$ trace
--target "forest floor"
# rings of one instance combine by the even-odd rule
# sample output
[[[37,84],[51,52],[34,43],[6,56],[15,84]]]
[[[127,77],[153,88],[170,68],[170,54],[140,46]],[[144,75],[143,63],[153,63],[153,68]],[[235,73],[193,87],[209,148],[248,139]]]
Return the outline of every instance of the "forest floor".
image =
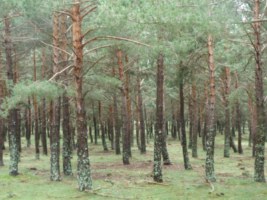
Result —
[[[50,158],[46,156],[41,155],[40,161],[35,159],[33,144],[31,148],[25,148],[24,142],[19,167],[20,176],[12,177],[8,175],[9,154],[5,150],[4,157],[5,166],[0,168],[0,200],[58,200],[62,199],[66,200],[73,199],[82,200],[97,199],[152,199],[175,200],[179,199],[184,200],[220,199],[235,200],[262,200],[267,199],[267,184],[257,183],[253,182],[254,160],[251,156],[251,147],[248,147],[247,140],[243,139],[243,146],[244,154],[241,155],[231,152],[231,158],[223,158],[223,136],[219,135],[216,138],[215,163],[215,170],[217,181],[211,185],[205,181],[205,154],[200,144],[201,137],[199,140],[198,158],[191,158],[191,150],[189,150],[190,154],[190,159],[193,169],[188,171],[184,170],[181,145],[178,140],[168,140],[168,147],[169,153],[173,165],[167,166],[163,166],[163,177],[164,181],[161,185],[154,182],[152,176],[153,158],[153,142],[151,140],[147,147],[147,154],[141,156],[135,145],[132,150],[131,165],[123,166],[121,156],[114,155],[114,151],[104,152],[101,145],[90,144],[90,158],[92,171],[93,185],[93,190],[86,192],[79,192],[77,188],[76,173],[76,164],[77,158],[74,154],[72,161],[74,176],[68,177],[62,176],[62,181],[58,182],[51,182],[49,178],[50,176]]]

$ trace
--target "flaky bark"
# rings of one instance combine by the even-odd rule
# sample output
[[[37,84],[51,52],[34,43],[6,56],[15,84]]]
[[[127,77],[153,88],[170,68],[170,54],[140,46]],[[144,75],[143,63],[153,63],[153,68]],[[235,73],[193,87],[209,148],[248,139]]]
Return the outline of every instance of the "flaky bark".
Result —
[[[159,182],[163,182],[162,169],[161,163],[162,149],[162,140],[164,136],[164,129],[165,131],[164,124],[164,118],[163,109],[164,111],[163,104],[163,95],[164,75],[164,65],[163,61],[164,59],[162,54],[159,54],[157,62],[157,90],[156,111],[156,125],[154,141],[154,164],[153,173],[154,181]]]
[[[214,63],[213,46],[213,40],[211,35],[209,33],[208,38],[208,48],[209,60],[208,58],[210,77],[209,76],[210,85],[210,89],[208,106],[207,111],[208,116],[207,127],[207,136],[206,147],[207,149],[205,166],[206,178],[209,181],[214,182],[216,181],[214,169],[214,153],[215,133],[215,67]]]
[[[50,180],[55,181],[60,181],[60,162],[59,160],[60,156],[59,127],[58,129],[59,123],[58,119],[59,111],[59,102],[57,98],[56,100],[51,102],[51,120],[50,125],[51,123],[50,134],[50,149],[51,153],[50,162]],[[55,13],[53,17],[53,47],[54,45],[53,52],[53,74],[56,74],[59,70],[58,61],[59,63],[59,49],[58,51],[59,43],[59,15]]]
[[[63,171],[64,175],[69,176],[73,174],[72,171],[72,167],[71,163],[72,153],[71,138],[70,117],[70,106],[69,99],[67,95],[67,91],[64,91],[62,98],[62,116],[63,120],[62,121],[63,141],[62,158],[63,156]],[[60,47],[63,51],[60,52],[62,63],[62,64],[61,68],[63,69],[67,67],[68,61],[68,56],[66,52],[68,43],[66,34],[67,30],[67,16],[65,15],[61,15],[60,18],[60,36],[61,40]],[[64,81],[64,86],[68,86],[67,76],[68,77],[66,70],[62,75],[63,75]]]
[[[262,54],[261,33],[261,22],[259,22],[260,16],[260,0],[254,0],[254,20],[258,22],[253,22],[253,27],[255,39],[254,44],[256,65],[255,66],[255,88],[256,108],[257,122],[255,138],[255,154],[254,177],[255,182],[265,182],[265,178],[264,167],[265,159],[264,155],[265,151],[265,144],[266,122],[266,116],[264,102],[263,76]]]
[[[119,77],[122,83],[121,89],[122,99],[122,112],[123,130],[123,164],[128,165],[126,164],[130,164],[129,159],[131,155],[131,147],[130,143],[131,129],[129,120],[129,114],[127,104],[126,88],[124,76],[124,72],[122,58],[122,52],[121,50],[117,50],[116,54],[118,62],[119,72]]]
[[[72,26],[73,36],[74,65],[74,72],[73,70],[74,76],[75,86],[76,108],[76,116],[77,138],[77,147],[78,161],[77,176],[78,180],[79,190],[83,191],[87,189],[92,189],[92,182],[90,166],[88,144],[88,139],[86,127],[86,115],[84,102],[83,87],[83,45],[82,40],[83,42],[82,25],[82,18],[80,6],[80,0],[74,0],[74,3],[72,7],[72,18],[73,22]]]
[[[19,151],[16,134],[17,134],[17,112],[16,108],[14,108],[9,111],[8,122],[9,146],[10,151],[10,155],[9,174],[13,176],[19,175],[18,174]],[[12,52],[13,44],[11,38],[11,25],[9,16],[4,17],[4,45],[6,56],[7,76],[7,78],[10,83],[14,83],[13,64],[12,56]],[[11,92],[12,91],[9,91],[9,96]]]

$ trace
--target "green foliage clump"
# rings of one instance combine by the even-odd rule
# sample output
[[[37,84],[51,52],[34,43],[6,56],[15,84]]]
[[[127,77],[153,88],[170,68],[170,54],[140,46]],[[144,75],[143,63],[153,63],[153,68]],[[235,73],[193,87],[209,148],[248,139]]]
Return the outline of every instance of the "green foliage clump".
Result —
[[[23,106],[23,105],[27,105],[27,101],[29,97],[31,97],[35,96],[37,99],[37,101],[39,101],[43,98],[47,98],[45,99],[50,100],[54,99],[62,94],[63,90],[59,87],[53,83],[48,81],[39,81],[35,82],[29,81],[24,81],[26,82],[21,82],[17,84],[13,87],[11,91],[11,95],[5,98],[3,103],[1,106],[1,110],[2,112],[0,114],[2,117],[6,117],[8,113],[9,110],[18,106],[18,105]]]

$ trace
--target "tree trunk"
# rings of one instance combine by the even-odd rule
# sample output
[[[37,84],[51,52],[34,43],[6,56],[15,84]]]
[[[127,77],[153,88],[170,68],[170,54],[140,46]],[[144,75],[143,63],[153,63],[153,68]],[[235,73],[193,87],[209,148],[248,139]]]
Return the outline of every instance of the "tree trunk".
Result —
[[[113,114],[114,116],[115,132],[115,151],[116,155],[120,155],[121,154],[120,145],[120,140],[121,134],[120,127],[120,123],[118,111],[117,101],[117,97],[115,94],[113,97],[113,102],[114,110]]]
[[[165,128],[164,127],[164,118],[163,97],[164,93],[163,89],[164,85],[164,59],[162,54],[159,54],[157,62],[157,90],[156,111],[156,125],[154,141],[154,162],[153,173],[154,181],[159,182],[163,182],[162,172],[161,159],[162,152],[163,147],[163,143],[162,141],[164,137],[164,132]]]
[[[27,147],[29,148],[31,144],[31,140],[32,126],[31,110],[31,100],[29,96],[28,100],[28,104],[26,110],[25,109],[26,115],[26,123],[25,121],[26,125],[25,123],[26,129],[26,135]]]
[[[103,149],[104,151],[108,151],[108,149],[106,141],[106,133],[103,121],[102,120],[102,105],[100,101],[98,101],[99,118],[99,121],[101,129],[101,136]]]
[[[20,110],[21,109],[17,108],[17,128],[16,133],[18,149],[21,154],[21,115]],[[18,60],[17,59],[17,55],[15,49],[14,50],[14,74],[13,79],[14,85],[18,83],[19,79],[19,73],[17,64]]]
[[[129,114],[127,106],[126,85],[125,87],[124,72],[122,58],[122,52],[121,50],[117,50],[116,57],[117,55],[119,70],[119,76],[122,83],[121,89],[122,97],[122,111],[123,129],[123,164],[128,165],[126,164],[130,164],[129,160],[131,153],[131,147],[130,142],[131,138],[130,137],[131,133],[131,129],[129,119]]]
[[[196,86],[195,82],[193,82],[192,87],[192,109],[191,107],[192,113],[192,157],[196,158],[198,157],[197,148],[198,130],[198,112],[197,99],[197,95]]]
[[[4,139],[4,119],[0,117],[0,166],[4,166],[3,155]],[[3,81],[0,73],[0,105],[1,105],[3,101],[2,101],[6,94],[5,95],[6,88],[6,84],[4,80]],[[1,61],[1,54],[0,57],[0,71],[2,70]]]
[[[255,143],[256,127],[257,122],[256,117],[257,117],[256,114],[256,109],[254,104],[253,103],[252,94],[248,94],[248,106],[250,114],[249,118],[250,122],[249,121],[250,127],[250,138],[251,136],[250,140],[252,141],[252,155],[254,158],[255,154]],[[251,90],[249,91],[252,91],[252,87]]]
[[[263,76],[262,56],[261,33],[261,22],[259,22],[260,16],[260,0],[254,0],[254,20],[257,21],[253,23],[253,27],[255,38],[254,46],[255,52],[255,59],[256,63],[255,68],[255,88],[256,108],[257,122],[255,138],[255,154],[254,177],[255,182],[265,182],[264,166],[265,160],[264,154],[265,152],[265,144],[266,122],[266,118],[264,102]]]
[[[0,166],[4,166],[3,155],[4,139],[4,120],[1,116],[0,119]],[[5,95],[6,87],[6,83],[2,78],[1,73],[0,74],[0,105],[1,105],[6,94]],[[1,49],[0,51],[0,72],[3,70],[2,65],[2,58]]]
[[[130,75],[128,69],[125,74],[125,90],[127,102],[127,107],[128,123],[129,123],[128,125],[130,129],[130,138],[131,142],[130,145],[133,146],[134,144],[133,126],[132,117],[132,109],[130,93],[130,87],[129,89],[130,81]],[[128,57],[129,56],[125,55],[125,60],[127,66],[129,64]],[[130,154],[130,158],[131,156],[131,150],[129,152]]]
[[[72,171],[71,160],[72,156],[71,139],[70,118],[70,106],[69,99],[67,95],[67,91],[64,91],[62,98],[62,112],[63,118],[62,122],[63,140],[63,147],[62,151],[63,163],[63,171],[64,175],[68,176],[72,175]],[[62,69],[66,68],[68,63],[68,57],[67,53],[64,52],[67,51],[67,47],[68,43],[66,35],[67,29],[67,16],[65,15],[61,15],[60,18],[60,48],[65,51],[60,51],[61,61],[62,65],[61,66]],[[64,85],[68,87],[67,74],[66,70],[63,74],[64,81]]]
[[[207,150],[206,157],[205,169],[206,175],[206,179],[209,181],[214,182],[216,181],[214,169],[214,153],[215,133],[215,69],[213,53],[213,40],[211,35],[209,33],[208,40],[208,50],[209,58],[210,86],[210,90],[208,106],[207,111],[208,116],[207,127],[207,141],[206,146]]]
[[[47,142],[47,137],[46,130],[47,126],[46,119],[47,121],[46,112],[46,99],[44,98],[42,99],[41,110],[41,138],[43,149],[43,153],[44,155],[48,155]],[[45,49],[43,49],[42,54],[42,79],[45,80],[45,72],[46,64]]]
[[[141,142],[140,146],[140,150],[141,154],[145,154],[146,152],[146,146],[145,129],[144,115],[143,110],[143,100],[142,96],[141,87],[140,73],[139,71],[137,78],[137,85],[138,101],[138,112],[139,116],[138,116],[140,124],[140,142]],[[138,121],[137,122],[138,124]]]
[[[136,110],[135,114],[136,112],[135,119],[136,122],[135,125],[136,141],[136,143],[139,151],[140,149],[141,151],[140,140],[140,119],[139,119],[140,117],[138,103],[138,95],[136,98],[136,103],[137,101],[136,106]]]
[[[238,133],[238,152],[239,154],[243,154],[242,143],[242,138],[241,121],[241,110],[239,100],[237,99],[235,103],[236,109],[236,126]],[[238,75],[236,71],[235,73],[235,79],[236,77],[235,85],[235,89],[238,89],[239,85],[238,84]]]
[[[10,157],[9,174],[13,176],[19,175],[18,174],[19,151],[16,134],[17,136],[17,112],[16,108],[14,108],[9,111],[8,121],[8,125],[9,141]],[[13,44],[11,38],[11,25],[9,16],[4,17],[4,45],[6,56],[7,75],[7,79],[11,82],[9,83],[14,83],[13,64],[12,56],[12,52]],[[9,91],[9,96],[11,93],[11,91]]]
[[[181,78],[179,85],[180,101],[180,117],[181,135],[181,142],[183,154],[184,166],[185,169],[188,170],[192,169],[189,159],[187,145],[186,131],[185,127],[184,110],[184,94],[183,90],[184,90],[183,76],[183,72],[181,72],[182,75],[180,76]]]
[[[33,99],[34,113],[34,127],[35,143],[35,155],[36,159],[40,159],[40,155],[39,142],[39,136],[40,138],[39,129],[38,110],[37,99],[35,95],[33,95]],[[36,83],[37,79],[36,58],[35,48],[34,50],[33,58],[34,74],[34,80]]]
[[[65,92],[63,95],[63,119],[62,123],[63,137],[63,171],[64,175],[68,175],[66,176],[72,175],[72,171],[71,160],[72,156],[71,143],[71,138],[70,121],[70,117],[69,99],[66,94]]]
[[[97,143],[97,139],[99,134],[99,127],[97,122],[96,113],[95,115],[94,101],[92,106],[93,112],[93,117],[94,131],[95,145],[97,145],[98,141]]]
[[[230,115],[230,107],[229,103],[230,85],[230,81],[231,83],[230,76],[230,69],[229,67],[225,67],[223,73],[223,90],[222,88],[223,94],[223,99],[225,116],[225,120],[224,139],[224,157],[230,157],[230,143],[231,129],[230,122],[231,124]]]
[[[108,133],[110,137],[110,139],[111,145],[110,145],[112,150],[114,150],[114,118],[113,109],[112,105],[109,106],[109,110],[108,125]]]
[[[82,18],[80,8],[80,0],[74,0],[74,3],[72,7],[72,18],[73,22],[72,26],[73,36],[73,40],[74,62],[74,70],[76,105],[76,116],[77,138],[77,144],[78,150],[77,148],[78,160],[78,169],[77,167],[78,177],[77,175],[78,180],[79,190],[83,191],[87,189],[92,189],[92,183],[90,166],[88,144],[88,138],[86,128],[86,115],[84,102],[83,85],[83,47],[84,47],[82,42],[83,38],[82,32]]]
[[[50,134],[50,146],[51,156],[50,160],[51,164],[50,171],[50,180],[53,181],[60,181],[60,163],[59,159],[60,157],[59,128],[58,129],[59,123],[58,119],[59,117],[59,99],[55,99],[57,100],[51,102],[51,120],[50,125],[51,123]],[[59,70],[58,64],[59,60],[59,49],[58,51],[59,45],[59,15],[55,13],[53,17],[53,47],[54,45],[53,52],[53,74],[56,74]]]

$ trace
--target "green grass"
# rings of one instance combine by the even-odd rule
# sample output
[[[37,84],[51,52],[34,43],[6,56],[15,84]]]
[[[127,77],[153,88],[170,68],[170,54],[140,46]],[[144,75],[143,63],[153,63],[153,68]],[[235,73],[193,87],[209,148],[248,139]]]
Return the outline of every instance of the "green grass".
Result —
[[[74,176],[65,178],[62,174],[62,182],[51,182],[49,178],[50,176],[50,158],[42,155],[40,160],[35,160],[34,149],[25,147],[24,142],[19,169],[20,175],[16,177],[12,177],[8,175],[9,153],[5,151],[4,158],[5,166],[0,168],[0,200],[60,200],[76,199],[80,200],[87,199],[144,199],[175,200],[179,199],[186,200],[218,199],[235,200],[262,200],[267,199],[267,185],[253,182],[253,174],[254,160],[251,156],[251,148],[247,146],[247,140],[243,141],[244,155],[239,155],[231,152],[231,158],[223,158],[223,136],[219,135],[216,137],[215,164],[215,170],[217,182],[213,184],[214,190],[213,192],[210,184],[205,182],[204,173],[205,155],[200,144],[198,150],[199,158],[193,160],[190,153],[190,161],[194,169],[190,171],[183,170],[183,163],[181,147],[178,141],[168,140],[168,146],[169,152],[173,165],[169,166],[163,166],[163,172],[164,184],[155,184],[151,176],[152,172],[153,149],[152,140],[148,147],[148,151],[146,155],[140,155],[135,146],[132,152],[131,166],[123,166],[121,156],[115,156],[114,151],[102,152],[102,145],[90,145],[90,157],[94,190],[87,192],[79,192],[77,188],[76,173],[76,154],[72,160]]]

